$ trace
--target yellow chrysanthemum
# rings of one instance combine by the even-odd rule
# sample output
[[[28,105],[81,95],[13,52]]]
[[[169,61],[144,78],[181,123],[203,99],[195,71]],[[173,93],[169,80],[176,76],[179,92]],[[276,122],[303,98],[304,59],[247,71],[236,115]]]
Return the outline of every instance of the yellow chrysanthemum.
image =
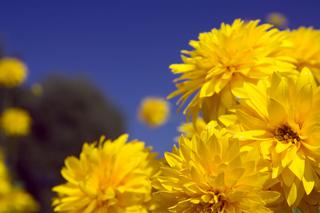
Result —
[[[169,103],[165,100],[161,98],[145,98],[142,102],[139,109],[139,119],[146,124],[151,127],[157,127],[163,125],[167,120],[170,114],[170,108]]]
[[[286,54],[292,57],[296,60],[296,65],[300,70],[304,67],[308,67],[313,73],[316,77],[319,83],[320,81],[320,31],[315,29],[311,28],[300,27],[298,30],[287,31],[289,40],[293,48],[288,49]]]
[[[123,135],[113,141],[101,138],[99,144],[84,144],[80,158],[72,157],[68,157],[65,162],[65,166],[62,170],[62,176],[66,179],[67,183],[54,187],[53,190],[59,194],[53,203],[55,212],[74,213],[103,213],[110,212],[117,213],[134,212],[139,213],[148,212],[148,207],[147,205],[151,198],[151,176],[155,173],[154,160],[154,154],[150,152],[150,149],[145,147],[143,142],[136,140],[126,143],[128,135]]]
[[[288,26],[288,21],[286,17],[281,13],[277,12],[273,12],[267,15],[267,22],[275,26],[276,27],[280,28],[284,28]]]
[[[233,102],[233,98],[230,92],[236,86],[245,82],[256,82],[261,79],[266,79],[275,71],[284,72],[287,74],[293,74],[293,70],[292,60],[283,54],[284,49],[286,49],[285,33],[280,32],[269,24],[258,25],[259,21],[251,21],[247,22],[237,19],[230,25],[223,23],[220,29],[214,29],[210,32],[199,34],[199,41],[189,41],[194,50],[181,52],[188,56],[182,56],[183,64],[174,64],[170,66],[173,73],[182,75],[176,81],[177,90],[170,95],[169,98],[180,95],[179,103],[183,104],[188,98],[194,94],[194,97],[187,107],[186,112],[195,118],[199,111],[203,112],[203,117],[207,122],[224,112],[224,107],[229,107]]]
[[[4,157],[2,153],[2,151],[0,151],[0,212],[3,213],[26,213],[37,212],[38,210],[38,206],[35,200],[27,193],[20,187],[15,186],[11,183],[10,176],[4,161]]]
[[[258,172],[257,167],[257,160],[258,153],[253,150],[240,150],[238,141],[232,140],[225,130],[217,128],[217,124],[214,122],[208,124],[207,129],[203,131],[201,135],[196,135],[191,139],[181,136],[179,140],[179,148],[175,147],[172,152],[165,153],[166,164],[161,167],[160,175],[155,178],[154,187],[160,191],[154,193],[154,199],[159,202],[160,209],[158,212],[196,213],[213,212],[220,213],[249,212],[272,212],[266,206],[268,203],[277,199],[279,194],[271,191],[264,191],[262,188],[268,176],[268,173]]]
[[[27,68],[24,63],[17,59],[13,58],[4,58],[0,60],[0,85],[11,88],[17,86],[21,84],[25,81],[27,74]]]
[[[2,114],[0,120],[1,127],[4,133],[9,136],[22,136],[27,135],[30,131],[31,122],[31,118],[28,112],[22,109],[18,108],[7,108]]]
[[[252,146],[260,150],[262,157],[266,160],[270,162],[270,167],[272,174],[272,178],[274,182],[280,181],[282,192],[287,201],[288,205],[294,207],[299,206],[301,199],[315,190],[319,190],[320,160],[320,92],[310,71],[305,67],[301,72],[296,80],[283,78],[277,75],[273,76],[271,83],[261,82],[257,85],[247,83],[241,88],[234,90],[234,94],[240,99],[240,105],[236,110],[236,115],[239,126],[237,127],[230,125],[235,137],[244,140],[243,144]],[[229,115],[219,119],[228,126],[234,121]]]

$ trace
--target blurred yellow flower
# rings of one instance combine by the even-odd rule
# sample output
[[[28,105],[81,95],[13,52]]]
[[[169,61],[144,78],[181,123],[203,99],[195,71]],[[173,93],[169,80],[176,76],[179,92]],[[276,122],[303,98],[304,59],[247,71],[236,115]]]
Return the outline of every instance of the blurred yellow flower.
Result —
[[[286,17],[281,13],[277,12],[272,12],[267,15],[267,22],[275,26],[276,27],[280,28],[284,28],[288,26],[288,21]]]
[[[89,144],[85,143],[79,158],[73,157],[68,157],[65,161],[65,166],[62,170],[62,176],[66,179],[67,183],[54,187],[52,190],[58,193],[58,197],[55,199],[53,204],[55,212],[74,213],[82,212],[91,213],[103,213],[107,212],[120,213],[133,212],[140,213],[148,212],[149,207],[148,203],[151,199],[151,176],[156,173],[155,154],[151,153],[149,148],[146,148],[143,142],[136,140],[127,142],[128,136],[125,134],[113,141],[106,140],[102,137],[99,143]]]
[[[22,136],[27,135],[30,131],[31,122],[31,118],[28,112],[22,109],[18,108],[8,108],[6,109],[5,109],[0,118],[0,121],[1,127],[4,133],[9,136]]]
[[[2,151],[0,151],[0,212],[3,213],[26,213],[37,212],[38,210],[38,205],[34,199],[20,187],[16,186],[15,186],[11,183],[11,179],[9,173],[5,164],[4,157]]]
[[[256,212],[258,213],[273,212],[265,206],[279,197],[277,192],[265,191],[262,188],[268,177],[268,173],[258,172],[258,165],[259,153],[254,150],[249,151],[248,149],[241,151],[238,141],[233,140],[226,130],[217,128],[216,122],[208,124],[207,128],[199,135],[198,134],[189,139],[182,135],[179,140],[179,148],[174,147],[172,152],[165,153],[166,164],[161,167],[160,175],[156,177],[153,183],[154,187],[160,191],[154,193],[154,200],[159,202],[160,210],[157,212],[174,212],[178,213],[183,212],[189,213],[202,212],[215,212],[219,213],[228,212]]]
[[[150,97],[151,98],[146,98],[141,102],[139,110],[139,119],[146,124],[151,127],[157,127],[163,125],[168,119],[170,115],[170,107],[168,102],[162,98]]]
[[[194,96],[184,112],[196,119],[197,114],[201,111],[206,122],[216,118],[219,114],[224,113],[223,107],[228,109],[233,103],[233,98],[230,92],[236,86],[245,82],[256,82],[262,79],[266,79],[275,71],[279,71],[288,75],[295,73],[291,58],[283,54],[287,46],[287,42],[285,42],[286,35],[268,24],[259,25],[259,20],[246,22],[236,19],[231,26],[223,23],[220,29],[213,29],[211,32],[201,33],[198,41],[191,40],[189,44],[195,49],[190,51],[182,51],[183,64],[174,64],[170,66],[173,73],[182,75],[175,80],[177,90],[168,96],[170,98],[181,95],[178,103],[183,104],[193,93]]]
[[[25,81],[27,74],[27,68],[24,63],[17,59],[13,58],[2,58],[4,59],[0,59],[0,85],[11,88],[11,87],[15,87],[20,85]]]
[[[315,29],[311,28],[300,27],[299,29],[288,31],[288,37],[291,44],[293,47],[287,50],[287,55],[296,59],[295,63],[300,71],[303,67],[308,67],[313,73],[320,83],[320,31]]]
[[[3,194],[8,194],[11,190],[12,185],[11,185],[10,181],[9,176],[5,162],[5,160],[1,149],[0,152],[0,195]]]
[[[186,137],[190,139],[196,134],[201,134],[202,131],[206,128],[206,124],[204,120],[201,118],[197,118],[194,123],[192,122],[184,123],[179,126],[178,130]]]
[[[31,91],[34,96],[41,96],[43,93],[43,88],[41,84],[37,83],[33,84],[31,87]]]
[[[240,105],[236,110],[236,114],[239,124],[239,129],[232,127],[234,137],[244,141],[243,144],[250,145],[261,152],[261,156],[270,163],[270,168],[274,182],[280,181],[282,192],[290,207],[295,207],[299,206],[300,202],[306,195],[310,195],[315,190],[319,190],[320,178],[320,145],[319,141],[320,137],[320,91],[316,84],[312,74],[307,68],[302,70],[297,79],[286,79],[275,74],[272,79],[271,84],[262,82],[257,85],[247,83],[241,88],[234,90],[234,94],[239,97]],[[221,120],[226,123],[226,119]]]
[[[0,212],[3,213],[29,213],[38,212],[39,207],[35,200],[27,193],[22,189],[21,190],[18,186],[7,194],[0,194]]]

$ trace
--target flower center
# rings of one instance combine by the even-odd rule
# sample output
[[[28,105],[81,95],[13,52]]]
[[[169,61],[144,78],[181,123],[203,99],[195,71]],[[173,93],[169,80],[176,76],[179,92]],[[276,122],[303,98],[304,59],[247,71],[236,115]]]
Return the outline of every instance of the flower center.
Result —
[[[237,70],[236,66],[232,65],[228,65],[225,67],[227,71],[233,73],[237,71]]]
[[[208,194],[208,197],[212,197],[206,203],[202,203],[199,209],[199,210],[201,210],[196,212],[207,213],[220,213],[224,212],[225,206],[227,202],[224,195],[222,193],[218,192],[210,192],[212,193]]]
[[[275,130],[275,137],[278,141],[282,142],[287,143],[297,144],[301,139],[298,134],[294,131],[293,131],[291,127],[287,125],[283,125],[281,126]]]

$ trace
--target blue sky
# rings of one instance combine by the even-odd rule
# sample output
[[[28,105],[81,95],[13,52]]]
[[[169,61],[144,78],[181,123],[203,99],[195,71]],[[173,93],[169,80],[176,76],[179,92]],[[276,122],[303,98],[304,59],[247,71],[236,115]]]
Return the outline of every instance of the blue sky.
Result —
[[[30,68],[29,83],[36,82],[52,72],[66,73],[70,75],[81,73],[93,80],[96,84],[124,113],[131,138],[138,138],[145,141],[159,152],[170,150],[177,132],[177,127],[184,119],[182,115],[175,113],[176,108],[172,100],[172,118],[166,126],[152,130],[140,124],[136,117],[137,108],[141,99],[146,96],[165,96],[175,89],[171,81],[176,77],[169,72],[168,65],[180,62],[180,50],[189,48],[187,44],[189,40],[196,39],[199,32],[203,32],[219,26],[222,21],[231,23],[234,18],[255,19],[263,19],[269,13],[275,11],[285,14],[289,20],[289,27],[295,28],[301,25],[312,26],[320,29],[320,1],[314,0],[306,0],[302,1],[292,0],[281,1],[277,0],[241,1],[234,0],[206,1],[172,0],[116,1],[109,0],[83,1],[65,0],[43,1],[21,1],[13,0],[2,2],[0,10],[0,33],[6,44],[6,49],[9,53],[20,52]]]

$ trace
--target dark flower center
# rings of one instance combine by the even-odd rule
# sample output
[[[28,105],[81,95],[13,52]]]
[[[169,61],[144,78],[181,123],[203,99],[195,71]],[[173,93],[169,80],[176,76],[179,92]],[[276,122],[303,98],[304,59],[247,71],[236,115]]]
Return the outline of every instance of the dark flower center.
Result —
[[[291,127],[287,125],[283,125],[281,126],[275,130],[275,137],[278,141],[286,143],[289,143],[296,144],[301,140],[298,134],[294,131],[293,131]]]

